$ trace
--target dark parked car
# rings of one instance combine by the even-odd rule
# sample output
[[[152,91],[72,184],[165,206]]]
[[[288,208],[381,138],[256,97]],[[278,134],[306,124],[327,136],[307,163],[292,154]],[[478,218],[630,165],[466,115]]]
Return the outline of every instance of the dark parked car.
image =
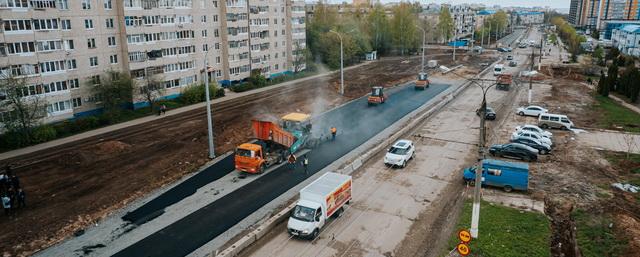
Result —
[[[535,149],[541,154],[548,154],[551,150],[551,148],[547,146],[536,140],[522,137],[519,137],[510,141],[513,143],[517,143],[525,145]]]
[[[496,114],[494,110],[490,107],[487,107],[486,110],[485,118],[488,120],[495,120],[496,118]],[[480,116],[480,114],[482,111],[481,109],[477,109],[476,111],[476,115]]]
[[[497,51],[500,52],[508,52],[506,48],[497,48]]]
[[[500,144],[492,145],[489,150],[490,154],[494,156],[513,158],[520,159],[526,161],[536,161],[537,159],[538,150],[523,144],[517,143],[510,143],[506,144]]]

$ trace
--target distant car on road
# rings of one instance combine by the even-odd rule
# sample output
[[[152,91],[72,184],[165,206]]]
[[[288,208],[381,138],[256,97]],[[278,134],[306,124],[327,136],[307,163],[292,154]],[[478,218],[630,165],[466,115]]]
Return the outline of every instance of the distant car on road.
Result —
[[[507,47],[504,49],[508,52],[512,52],[513,49],[511,47]]]
[[[514,59],[512,55],[508,55],[506,59],[509,60],[513,60]]]
[[[551,151],[551,147],[537,140],[529,138],[521,137],[519,137],[510,141],[513,143],[518,143],[526,145],[538,150],[539,153],[544,155],[549,153]]]
[[[489,150],[490,154],[494,156],[513,158],[520,159],[524,161],[537,161],[538,150],[523,144],[517,143],[509,143],[507,144],[496,144],[491,146]]]
[[[515,67],[519,64],[515,61],[510,61],[509,64],[510,67]]]
[[[490,120],[495,120],[496,118],[496,112],[490,107],[486,107],[485,119]],[[476,115],[480,116],[482,111],[480,108],[476,110]]]
[[[497,48],[497,51],[500,52],[508,52],[506,48]]]
[[[388,166],[396,166],[404,168],[409,160],[413,159],[415,152],[413,142],[409,140],[403,139],[399,140],[389,149],[384,158],[384,163]]]
[[[548,110],[544,108],[539,106],[531,105],[532,106],[521,107],[517,108],[516,112],[518,115],[525,116],[531,116],[538,117],[540,114],[549,112],[548,111]]]
[[[517,126],[515,131],[517,132],[522,131],[529,131],[536,132],[548,138],[552,139],[553,137],[553,133],[550,132],[542,129],[539,127],[535,125],[531,125],[527,124],[522,126]]]

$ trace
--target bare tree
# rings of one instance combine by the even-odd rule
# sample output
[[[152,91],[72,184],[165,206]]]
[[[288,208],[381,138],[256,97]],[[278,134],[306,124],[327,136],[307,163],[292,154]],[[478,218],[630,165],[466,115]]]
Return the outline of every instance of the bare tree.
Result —
[[[9,117],[4,123],[6,129],[15,131],[22,135],[27,142],[31,137],[33,128],[37,126],[41,118],[45,116],[46,112],[45,108],[46,104],[41,95],[44,93],[43,85],[29,85],[26,78],[0,73],[0,112],[7,112]]]
[[[295,54],[293,58],[294,73],[297,73],[303,70],[306,66],[306,61],[309,54],[308,53],[308,49],[306,48],[302,48],[299,42],[299,41],[296,40],[294,44],[295,47],[294,52]]]
[[[164,95],[165,91],[164,87],[161,80],[156,76],[146,76],[146,84],[140,87],[139,88],[139,92],[145,99],[149,104],[151,113],[154,109],[154,105],[158,99]]]
[[[89,86],[92,86],[92,90],[98,97],[102,103],[102,105],[106,112],[115,111],[113,110],[121,109],[123,106],[132,102],[132,94],[135,82],[128,73],[123,73],[115,71],[107,71],[103,77],[95,76],[88,81]]]
[[[625,148],[626,154],[626,158],[628,161],[631,157],[632,152],[633,154],[634,149],[638,147],[638,145],[636,141],[636,136],[635,134],[625,133],[623,136],[626,149]]]

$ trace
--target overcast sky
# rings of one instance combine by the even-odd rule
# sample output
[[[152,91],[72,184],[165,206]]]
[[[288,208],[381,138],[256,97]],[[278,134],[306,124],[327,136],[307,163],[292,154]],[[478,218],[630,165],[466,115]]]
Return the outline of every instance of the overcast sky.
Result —
[[[477,3],[484,4],[487,6],[499,5],[502,6],[520,6],[524,7],[541,6],[541,7],[548,6],[552,8],[569,8],[570,0],[417,0],[421,3],[426,4],[435,2],[440,4],[443,3],[450,3],[454,4],[467,3]],[[393,2],[399,2],[399,0],[380,0],[384,3]],[[329,2],[336,3],[344,2],[341,0],[329,0]],[[410,0],[410,2],[414,2],[416,0]],[[347,0],[343,0],[347,2],[352,2]]]

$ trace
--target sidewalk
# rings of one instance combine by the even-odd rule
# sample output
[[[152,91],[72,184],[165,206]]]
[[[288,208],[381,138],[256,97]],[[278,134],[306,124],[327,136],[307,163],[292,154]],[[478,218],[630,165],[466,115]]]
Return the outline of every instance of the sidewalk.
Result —
[[[166,115],[159,116],[153,115],[96,129],[70,136],[31,146],[2,153],[0,153],[0,161],[3,160],[31,153],[53,147],[99,135],[148,122],[163,118],[177,115],[196,109],[202,108],[206,106],[205,102],[200,103],[169,110]],[[219,103],[246,96],[282,87],[333,74],[340,71],[337,70],[311,76],[274,85],[244,92],[230,94],[220,98],[214,99],[210,102],[213,104]],[[374,62],[366,62],[345,68],[345,70],[349,70],[373,63]]]

